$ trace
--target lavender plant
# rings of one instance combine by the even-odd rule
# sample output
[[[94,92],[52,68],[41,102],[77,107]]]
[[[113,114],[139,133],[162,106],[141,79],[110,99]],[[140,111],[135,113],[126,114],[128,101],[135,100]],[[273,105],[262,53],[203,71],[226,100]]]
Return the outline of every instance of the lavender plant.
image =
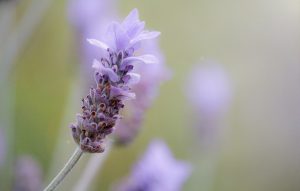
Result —
[[[125,105],[125,101],[130,100],[135,98],[135,94],[131,89],[132,85],[138,83],[140,79],[140,74],[132,72],[135,65],[140,63],[149,64],[157,63],[157,58],[150,54],[146,54],[138,55],[138,51],[142,48],[142,41],[153,39],[161,34],[155,30],[151,32],[144,30],[145,22],[139,20],[137,9],[133,9],[122,23],[113,22],[109,25],[105,34],[101,39],[88,39],[89,43],[99,48],[99,52],[102,56],[100,60],[93,60],[93,67],[95,70],[94,78],[96,82],[96,87],[90,88],[90,92],[86,97],[82,99],[82,113],[77,115],[77,122],[70,126],[74,140],[79,146],[67,164],[48,186],[45,190],[54,190],[57,186],[74,166],[81,156],[83,152],[92,153],[103,153],[105,149],[104,145],[106,136],[112,133],[117,122],[121,118],[120,111]]]
[[[131,70],[135,73],[141,74],[143,77],[139,83],[133,85],[132,88],[136,94],[137,98],[128,103],[125,110],[122,114],[126,115],[125,119],[121,120],[116,126],[114,135],[117,145],[123,145],[131,142],[138,133],[144,119],[145,113],[152,104],[157,94],[160,84],[170,77],[170,71],[164,64],[164,57],[159,49],[158,42],[155,38],[150,40],[146,40],[141,43],[142,48],[139,51],[140,54],[146,53],[150,53],[156,57],[158,61],[158,63],[154,65],[137,65]],[[109,19],[116,17],[117,13],[114,12],[115,0],[91,0],[87,2],[83,0],[70,0],[69,13],[70,22],[73,24],[80,39],[88,37],[102,38],[105,32],[104,29]],[[97,58],[101,59],[103,54],[99,54],[99,51],[95,51],[95,47],[87,46],[85,42],[81,47],[80,53],[82,60],[83,70],[90,70],[83,66],[92,61],[92,58]]]
[[[151,142],[147,150],[136,165],[135,165],[131,174],[126,178],[118,185],[113,188],[114,191],[156,191],[179,191],[190,174],[191,170],[190,165],[185,162],[178,161],[173,157],[171,152],[167,146],[164,142],[159,140],[156,140]]]
[[[139,54],[152,54],[157,58],[158,62],[155,64],[150,65],[138,64],[133,68],[132,72],[140,74],[142,77],[139,83],[132,85],[132,90],[136,95],[136,99],[126,103],[126,108],[120,112],[123,117],[123,119],[117,122],[114,129],[113,144],[115,146],[125,146],[133,141],[139,132],[142,126],[146,112],[152,104],[158,92],[160,84],[169,78],[169,71],[164,64],[164,57],[159,48],[157,39],[152,39],[148,40],[144,40],[140,45],[141,47],[138,51]],[[69,17],[70,21],[76,30],[77,42],[80,43],[79,50],[81,61],[81,75],[85,79],[91,73],[87,63],[90,63],[95,57],[99,60],[107,53],[103,50],[100,54],[98,49],[85,43],[81,43],[86,37],[92,37],[96,39],[101,38],[105,35],[105,30],[109,20],[113,18],[117,17],[116,8],[116,3],[119,1],[109,0],[91,0],[87,2],[83,0],[70,0],[70,3],[68,7]],[[108,142],[106,146],[108,151],[103,155],[93,155],[87,163],[80,178],[74,186],[74,190],[87,190],[96,174],[101,168],[102,164],[108,155],[109,149],[112,142]],[[91,82],[87,81],[88,85]]]

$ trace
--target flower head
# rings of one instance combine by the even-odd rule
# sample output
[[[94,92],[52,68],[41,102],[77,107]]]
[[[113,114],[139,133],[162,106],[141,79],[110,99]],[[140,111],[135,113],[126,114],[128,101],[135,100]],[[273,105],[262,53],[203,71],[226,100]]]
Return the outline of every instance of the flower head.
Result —
[[[126,61],[131,61],[148,63],[152,63],[157,61],[154,56],[148,55],[143,55],[138,57],[134,56],[133,58],[133,53],[138,50],[142,41],[155,38],[159,36],[161,32],[153,31],[149,32],[149,31],[144,30],[145,22],[139,20],[138,12],[135,8],[125,19],[122,23],[114,22],[109,25],[107,30],[105,34],[101,40],[89,39],[89,42],[94,45],[97,46],[105,51],[109,50],[113,52],[122,52],[126,53],[127,57],[128,57]]]
[[[94,39],[88,39],[89,43],[100,48],[99,50],[102,51],[102,56],[100,60],[94,60],[93,67],[95,70],[95,75],[94,77],[97,84],[96,88],[91,88],[88,96],[82,100],[82,114],[77,115],[77,123],[72,125],[71,126],[74,140],[78,143],[83,151],[92,153],[104,151],[104,140],[107,135],[112,133],[115,125],[120,116],[120,111],[124,106],[124,101],[136,98],[135,97],[135,93],[131,91],[132,86],[140,81],[140,74],[133,72],[134,65],[142,63],[148,64],[157,63],[157,58],[153,55],[149,54],[137,55],[137,50],[142,49],[141,42],[145,40],[154,38],[158,36],[160,32],[149,32],[144,30],[144,22],[139,21],[138,17],[138,13],[135,8],[126,18],[122,23],[113,22],[108,27],[102,41]]]
[[[141,190],[152,191],[162,191],[160,190],[169,191],[179,191],[186,180],[190,174],[191,169],[189,165],[185,162],[177,161],[173,156],[166,144],[161,141],[158,140],[151,142],[146,152],[139,161],[134,167],[132,172],[130,176],[116,188],[117,191],[137,191]]]

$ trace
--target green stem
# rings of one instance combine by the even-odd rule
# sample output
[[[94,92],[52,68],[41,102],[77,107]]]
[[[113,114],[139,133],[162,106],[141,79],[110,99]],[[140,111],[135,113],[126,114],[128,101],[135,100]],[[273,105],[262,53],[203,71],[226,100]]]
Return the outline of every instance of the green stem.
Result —
[[[78,147],[74,152],[70,159],[69,160],[65,165],[63,168],[57,175],[44,190],[45,191],[51,191],[55,190],[57,186],[61,183],[66,176],[73,168],[76,164],[82,155],[83,153],[83,151]]]
[[[104,153],[101,153],[93,154],[90,158],[85,168],[82,173],[82,175],[73,188],[73,191],[78,191],[89,190],[89,187],[99,171],[101,170],[102,165],[105,161],[109,154],[112,149],[112,143],[110,142],[108,142]]]

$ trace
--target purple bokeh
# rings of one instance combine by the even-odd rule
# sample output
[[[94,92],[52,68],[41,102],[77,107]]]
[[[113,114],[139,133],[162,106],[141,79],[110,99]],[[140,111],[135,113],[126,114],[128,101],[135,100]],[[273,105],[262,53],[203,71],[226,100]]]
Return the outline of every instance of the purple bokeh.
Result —
[[[164,142],[160,140],[156,140],[151,142],[148,148],[145,153],[141,158],[135,165],[130,176],[123,181],[115,190],[120,191],[144,190],[151,191],[179,191],[191,173],[191,169],[190,165],[185,162],[179,161],[174,158],[170,150]]]

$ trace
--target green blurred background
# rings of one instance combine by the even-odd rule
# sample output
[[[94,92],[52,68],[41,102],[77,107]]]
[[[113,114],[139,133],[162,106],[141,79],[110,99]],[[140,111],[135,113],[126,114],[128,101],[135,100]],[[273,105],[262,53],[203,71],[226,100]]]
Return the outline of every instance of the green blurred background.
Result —
[[[133,164],[143,152],[152,138],[163,138],[170,147],[177,158],[188,161],[194,165],[194,171],[183,189],[196,191],[200,190],[205,170],[201,165],[206,159],[205,153],[198,152],[191,126],[191,110],[188,106],[183,92],[189,70],[203,58],[217,59],[228,71],[234,85],[234,97],[230,112],[224,122],[226,130],[212,185],[209,190],[232,191],[300,191],[300,85],[300,0],[187,0],[153,0],[149,1],[135,0],[128,1],[122,0],[119,5],[120,15],[125,16],[133,8],[138,8],[142,19],[146,21],[149,27],[161,31],[161,46],[166,58],[166,62],[173,72],[172,79],[163,84],[157,99],[147,114],[142,132],[133,144],[125,148],[114,148],[94,182],[92,190],[108,190],[114,182],[127,174]],[[76,85],[81,83],[78,77],[79,59],[76,47],[74,31],[67,19],[67,1],[53,0],[45,15],[13,65],[9,79],[14,97],[13,113],[14,141],[13,148],[9,148],[17,156],[29,154],[40,162],[47,182],[54,175],[72,153],[75,146],[67,125],[75,120],[75,113],[79,111],[80,98],[86,93],[76,90]],[[68,190],[77,180],[88,156],[84,156],[79,165],[58,190]],[[28,0],[19,1],[15,19],[17,24],[28,4]],[[60,150],[59,154],[53,154],[56,149]],[[60,137],[61,132],[64,137]],[[56,144],[60,140],[60,145]]]

